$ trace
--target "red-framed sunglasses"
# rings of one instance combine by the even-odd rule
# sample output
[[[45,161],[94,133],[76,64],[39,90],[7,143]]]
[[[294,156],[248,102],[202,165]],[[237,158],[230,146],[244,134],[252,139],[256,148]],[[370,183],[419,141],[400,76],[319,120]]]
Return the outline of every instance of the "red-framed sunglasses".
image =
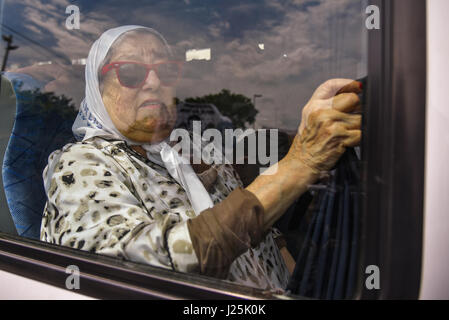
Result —
[[[128,88],[139,88],[143,86],[151,70],[155,72],[161,82],[161,85],[170,87],[175,85],[181,76],[183,63],[182,61],[167,61],[155,64],[145,64],[137,62],[125,61],[116,61],[108,64],[103,67],[101,73],[103,75],[114,69],[121,85]]]

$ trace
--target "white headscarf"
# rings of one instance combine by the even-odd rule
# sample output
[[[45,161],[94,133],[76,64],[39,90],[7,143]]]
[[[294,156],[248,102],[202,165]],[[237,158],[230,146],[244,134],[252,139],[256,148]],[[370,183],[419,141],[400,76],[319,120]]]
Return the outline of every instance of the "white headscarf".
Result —
[[[169,52],[171,53],[166,41],[160,33],[153,29],[140,26],[131,25],[114,28],[104,32],[101,36],[92,46],[88,56],[85,70],[86,92],[85,98],[82,102],[80,108],[79,113],[73,125],[72,130],[75,136],[78,141],[84,141],[93,137],[98,137],[111,138],[125,141],[130,145],[141,145],[147,153],[147,157],[151,160],[165,167],[171,176],[179,183],[183,186],[195,212],[197,215],[202,211],[213,206],[213,203],[208,193],[189,163],[172,148],[165,141],[157,144],[149,144],[140,143],[130,140],[121,134],[114,125],[103,103],[99,87],[98,71],[111,47],[117,38],[124,33],[133,30],[142,28],[155,35],[163,42]]]

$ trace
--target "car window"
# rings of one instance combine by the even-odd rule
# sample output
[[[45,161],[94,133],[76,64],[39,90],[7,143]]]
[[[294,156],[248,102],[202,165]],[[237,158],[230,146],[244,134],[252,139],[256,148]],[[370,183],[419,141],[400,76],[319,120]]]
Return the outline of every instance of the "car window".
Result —
[[[147,163],[141,153],[116,142],[106,141],[84,153],[102,169],[82,168],[83,176],[103,176],[89,180],[90,199],[69,191],[65,201],[71,206],[50,209],[47,197],[59,194],[56,189],[82,182],[71,170],[71,159],[54,152],[83,138],[71,129],[77,115],[88,123],[95,115],[85,111],[87,90],[92,89],[90,79],[117,79],[121,87],[136,88],[156,73],[162,85],[176,83],[176,91],[172,93],[177,113],[175,127],[194,135],[198,133],[206,143],[219,132],[222,146],[233,139],[230,171],[219,171],[224,175],[234,173],[237,178],[222,182],[224,190],[209,189],[213,205],[223,201],[236,186],[247,187],[267,168],[285,157],[298,131],[304,107],[320,85],[329,79],[340,78],[367,81],[367,1],[340,0],[228,1],[106,1],[44,1],[21,0],[3,3],[2,52],[6,52],[1,90],[2,119],[0,148],[3,159],[3,187],[1,205],[0,231],[83,250],[184,272],[198,274],[196,247],[181,241],[194,241],[184,233],[189,229],[179,229],[178,253],[163,251],[170,243],[163,243],[168,227],[145,229],[157,243],[151,244],[154,251],[144,249],[149,243],[136,243],[133,253],[123,252],[121,240],[137,234],[147,220],[131,222],[134,208],[143,208],[150,218],[159,217],[165,224],[164,214],[175,212],[181,197],[172,194],[186,192],[174,187],[168,175],[159,182],[155,200],[150,178],[162,175],[159,163]],[[239,261],[232,276],[214,277],[217,282],[228,281],[263,289],[275,289],[259,279],[267,277],[285,285],[280,291],[319,298],[351,297],[356,284],[359,225],[363,222],[355,216],[361,212],[357,200],[361,149],[356,147],[344,158],[345,164],[328,172],[296,199],[275,224],[271,242],[277,246],[284,244],[283,251],[266,246],[259,249],[261,263]],[[89,52],[97,39],[107,30],[127,25],[139,25],[157,30],[151,34],[160,42],[156,54],[147,56],[146,50],[133,50],[152,41],[145,35],[136,33],[133,46],[126,47],[123,54],[112,53],[97,63],[97,70],[86,73]],[[124,168],[108,158],[99,165],[96,159],[106,151],[127,154]],[[133,180],[129,170],[147,172],[142,163],[155,171],[154,176]],[[110,201],[102,206],[102,212],[88,209],[87,201]],[[167,212],[157,207],[153,213],[145,201],[168,204]],[[175,225],[194,211],[185,209],[172,220]],[[110,186],[108,181],[120,181],[120,185],[106,195],[103,191]],[[105,233],[101,224],[127,226]],[[127,194],[123,203],[115,201],[114,192]],[[117,121],[127,121],[128,111],[117,114]],[[244,145],[243,156],[237,152],[237,139]],[[264,259],[264,251],[275,250],[277,255]],[[128,216],[113,214],[117,204]],[[45,166],[58,157],[62,158],[44,172]],[[283,268],[283,272],[272,276],[270,269]],[[144,103],[156,105],[161,102],[140,98]],[[45,233],[50,230],[64,230],[55,235]],[[41,220],[45,210],[52,218]],[[239,135],[249,129],[246,139]],[[323,192],[334,187],[337,193]],[[103,131],[104,122],[95,128]],[[53,224],[49,230],[42,223]],[[140,184],[138,191],[132,183]],[[157,258],[145,259],[152,254]]]

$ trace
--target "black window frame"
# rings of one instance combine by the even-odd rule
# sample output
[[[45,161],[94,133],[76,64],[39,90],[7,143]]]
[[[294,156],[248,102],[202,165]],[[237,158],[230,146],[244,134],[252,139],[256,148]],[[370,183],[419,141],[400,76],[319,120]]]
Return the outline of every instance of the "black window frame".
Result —
[[[369,4],[378,5],[381,13],[381,30],[369,30],[368,91],[368,101],[364,115],[363,158],[364,190],[365,194],[363,204],[364,221],[362,233],[363,238],[360,258],[358,299],[418,299],[421,279],[424,203],[426,111],[427,49],[426,35],[427,1],[419,0],[372,0]],[[380,271],[380,290],[368,290],[365,285],[366,275],[363,270],[370,265],[377,265]]]
[[[363,179],[363,205],[362,246],[360,250],[358,284],[355,299],[415,299],[419,297],[421,271],[424,189],[426,78],[426,0],[371,0],[369,4],[378,5],[381,13],[381,30],[369,30],[368,82],[366,87],[367,101],[364,112],[364,133],[362,145]],[[77,293],[98,298],[115,299],[119,298],[130,299],[273,299],[277,297],[263,291],[217,281],[213,279],[197,275],[190,275],[104,256],[90,254],[82,251],[41,242],[0,232],[0,269],[12,273],[65,289],[66,266],[77,265],[80,269],[80,288]],[[381,290],[368,290],[365,286],[365,267],[369,265],[378,265],[381,272]]]

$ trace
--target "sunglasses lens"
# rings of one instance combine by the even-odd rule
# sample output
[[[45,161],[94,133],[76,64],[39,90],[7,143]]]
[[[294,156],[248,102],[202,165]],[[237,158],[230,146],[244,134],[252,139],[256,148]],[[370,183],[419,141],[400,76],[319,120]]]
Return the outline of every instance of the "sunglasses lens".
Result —
[[[146,75],[146,71],[147,72],[145,68],[137,64],[122,64],[118,69],[118,76],[121,83],[123,85],[127,87],[137,87],[142,84],[142,83],[145,79]]]
[[[159,78],[163,84],[167,86],[172,85],[176,82],[179,76],[180,70],[179,65],[175,63],[166,63],[158,65],[157,69],[157,73]]]

